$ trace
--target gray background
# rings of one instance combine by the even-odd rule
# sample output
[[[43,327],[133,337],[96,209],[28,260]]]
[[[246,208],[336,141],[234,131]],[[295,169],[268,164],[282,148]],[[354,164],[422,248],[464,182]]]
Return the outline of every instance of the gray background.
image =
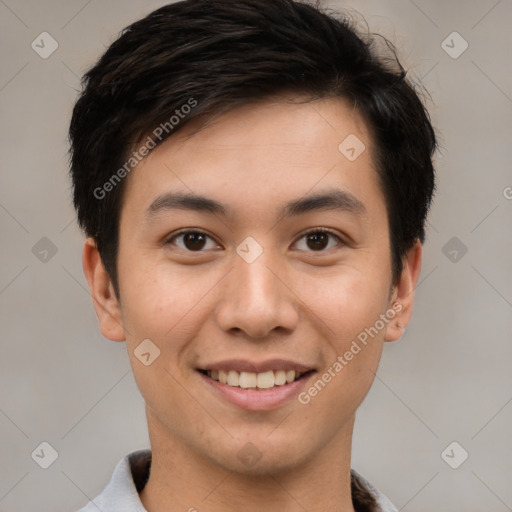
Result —
[[[352,465],[387,494],[400,510],[423,512],[438,510],[501,512],[512,509],[511,467],[512,459],[511,315],[512,311],[512,217],[511,128],[512,110],[511,36],[512,5],[511,1],[366,1],[330,2],[329,6],[354,8],[366,18],[372,31],[384,33],[400,47],[402,60],[411,77],[421,78],[432,98],[427,101],[444,146],[437,158],[438,191],[432,212],[413,320],[401,342],[386,345],[378,377],[357,418]],[[68,178],[66,130],[81,76],[124,26],[165,3],[161,1],[34,1],[0,0],[0,39],[1,179],[0,198],[1,254],[0,277],[0,511],[74,511],[101,492],[118,460],[130,451],[149,446],[142,399],[133,380],[124,344],[108,341],[101,337],[81,266],[82,236],[75,223]],[[44,60],[31,47],[31,42],[45,30],[60,44],[53,55]],[[40,467],[30,455],[44,440],[54,447],[59,457],[47,470]],[[466,51],[454,59],[441,45],[454,30],[470,44]],[[470,456],[458,469],[452,469],[440,455],[453,440],[460,444],[444,458],[456,466],[464,448]],[[461,39],[446,40],[453,54],[463,48]],[[47,236],[58,252],[44,253],[49,247]]]

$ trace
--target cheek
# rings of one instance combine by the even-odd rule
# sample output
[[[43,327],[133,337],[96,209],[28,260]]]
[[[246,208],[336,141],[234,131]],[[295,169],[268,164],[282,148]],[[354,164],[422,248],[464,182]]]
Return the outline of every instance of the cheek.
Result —
[[[383,347],[386,323],[380,319],[386,310],[382,300],[377,300],[378,293],[373,304],[369,304],[363,297],[349,296],[328,310],[327,307],[323,310],[332,329],[326,334],[328,342],[324,347],[323,365],[299,398],[300,403],[310,407],[310,417],[322,424],[324,429],[329,423],[332,434],[342,427],[355,412],[367,394],[375,378]],[[324,417],[326,413],[331,419],[330,423]]]
[[[386,316],[391,274],[387,275],[376,265],[346,267],[325,280],[322,287],[318,287],[318,279],[312,279],[307,286],[310,290],[308,305],[317,313],[319,320],[315,327],[321,331],[326,342],[323,351],[323,367],[318,376],[319,383],[307,393],[310,398],[318,396],[318,403],[328,408],[340,403],[350,405],[347,409],[352,410],[359,405],[371,386],[381,355],[386,327],[391,320],[391,315]]]
[[[366,328],[372,326],[382,313],[386,310],[391,279],[391,272],[388,276],[380,270],[376,272],[377,264],[373,267],[366,265],[348,265],[328,274],[309,276],[296,281],[299,296],[305,297],[304,303],[311,311],[315,312],[320,324],[324,323],[324,331],[328,337],[337,340],[341,343],[345,343],[355,337]]]
[[[127,265],[131,262],[127,261],[124,276],[123,315],[125,326],[129,332],[128,338],[133,342],[142,337],[153,339],[161,344],[170,339],[179,340],[179,331],[185,328],[191,312],[195,309],[209,284],[209,279],[191,281],[186,271],[170,272],[168,266],[156,262],[145,267],[143,262],[133,261],[133,265]],[[138,270],[127,270],[129,268]]]
[[[182,355],[187,349],[187,342],[191,335],[193,327],[190,313],[197,302],[197,297],[182,290],[187,284],[178,279],[168,280],[159,277],[155,271],[152,276],[147,274],[143,277],[133,275],[125,279],[126,291],[123,302],[123,317],[127,332],[126,344],[135,380],[148,407],[154,411],[158,411],[163,407],[167,410],[187,410],[187,396],[182,386],[187,377],[186,368],[181,367],[183,362],[188,359]],[[179,419],[174,423],[180,423]]]

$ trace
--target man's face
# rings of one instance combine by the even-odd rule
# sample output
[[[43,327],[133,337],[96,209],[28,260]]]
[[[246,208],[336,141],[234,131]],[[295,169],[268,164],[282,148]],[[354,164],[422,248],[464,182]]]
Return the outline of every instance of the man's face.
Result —
[[[361,118],[341,100],[331,99],[293,105],[284,101],[264,102],[234,110],[185,141],[188,128],[167,140],[129,175],[122,208],[118,264],[121,321],[135,378],[146,403],[151,437],[186,449],[226,469],[251,473],[268,473],[294,467],[324,453],[350,436],[355,412],[372,384],[388,324],[376,323],[391,307],[391,260],[387,213],[371,154],[372,142]],[[199,195],[223,205],[226,212],[172,206],[165,194]],[[323,208],[311,201],[302,208],[284,210],[285,205],[321,195],[337,195],[338,204]],[[146,366],[152,357],[135,350],[147,338],[160,350],[160,355]],[[283,372],[295,369],[309,372],[293,383],[282,384]],[[218,381],[221,370],[232,371],[227,384]],[[330,368],[330,380],[309,391]],[[352,343],[365,331],[368,344],[358,342],[359,352]],[[241,383],[250,388],[232,386],[242,371]],[[361,148],[354,135],[367,147],[354,161]],[[349,135],[348,147],[338,147]],[[343,357],[352,348],[353,358]],[[323,227],[331,234],[317,233]]]

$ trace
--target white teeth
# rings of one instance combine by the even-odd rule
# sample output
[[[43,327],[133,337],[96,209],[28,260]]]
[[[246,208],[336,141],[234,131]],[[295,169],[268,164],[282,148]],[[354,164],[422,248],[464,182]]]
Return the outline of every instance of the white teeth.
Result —
[[[242,388],[252,388],[256,387],[257,381],[257,375],[254,373],[245,372],[241,372],[240,374],[239,381],[239,386]]]
[[[235,371],[232,370],[228,372],[227,385],[238,387],[239,385],[239,373]]]
[[[286,382],[286,372],[282,370],[277,370],[279,371],[274,372],[275,378],[275,385],[284,385]]]
[[[304,374],[293,370],[285,371],[283,370],[269,371],[259,373],[247,372],[239,372],[232,370],[228,371],[220,370],[208,370],[207,375],[211,378],[225,384],[235,387],[239,387],[245,389],[255,388],[262,389],[269,389],[275,386],[279,386],[292,382]]]
[[[257,387],[261,389],[268,389],[274,387],[275,380],[273,371],[266,371],[268,372],[258,373],[257,376]]]

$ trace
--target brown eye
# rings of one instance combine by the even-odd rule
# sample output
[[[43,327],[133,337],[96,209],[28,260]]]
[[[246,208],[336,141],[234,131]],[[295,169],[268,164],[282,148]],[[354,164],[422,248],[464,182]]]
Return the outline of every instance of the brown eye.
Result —
[[[186,231],[175,235],[167,241],[167,244],[171,244],[175,245],[181,249],[191,252],[200,252],[204,250],[213,247],[206,247],[208,244],[208,240],[213,240],[209,236],[204,233],[197,231]],[[176,242],[179,241],[180,243]],[[216,246],[215,244],[212,245]]]
[[[200,250],[204,247],[205,243],[205,236],[201,233],[186,233],[183,238],[183,242],[187,249],[193,250]]]
[[[337,245],[341,245],[342,243],[341,239],[336,235],[330,231],[325,229],[315,229],[303,235],[300,240],[305,239],[306,252],[321,252],[328,248],[334,247]],[[329,242],[330,238],[335,240],[339,243],[331,244],[329,247]]]
[[[307,241],[308,247],[314,250],[323,250],[327,246],[328,242],[329,235],[325,233],[321,232],[313,233],[307,235]]]

